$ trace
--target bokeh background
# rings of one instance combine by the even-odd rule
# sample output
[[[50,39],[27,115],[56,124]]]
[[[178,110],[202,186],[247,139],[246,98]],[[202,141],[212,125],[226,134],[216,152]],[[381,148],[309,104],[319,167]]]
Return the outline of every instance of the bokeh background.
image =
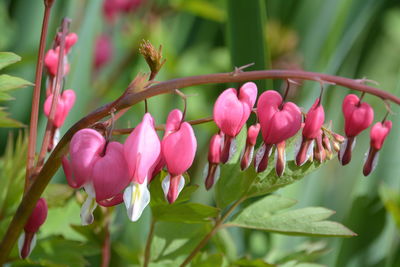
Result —
[[[381,89],[400,96],[400,2],[393,0],[339,0],[331,1],[309,0],[141,0],[137,8],[118,14],[111,20],[104,15],[102,0],[56,0],[51,17],[47,41],[49,47],[62,18],[66,16],[72,19],[71,30],[80,36],[70,56],[71,70],[66,80],[66,87],[76,90],[77,101],[62,129],[63,133],[75,122],[93,109],[118,97],[138,72],[148,72],[148,66],[137,50],[142,39],[150,40],[155,46],[162,45],[166,63],[157,77],[158,81],[193,75],[232,71],[234,67],[254,62],[247,70],[264,69],[301,69],[354,78],[366,78],[377,81]],[[278,191],[278,194],[298,200],[296,207],[322,206],[335,210],[334,220],[341,222],[359,235],[350,239],[334,238],[310,238],[289,236],[239,229],[223,230],[216,239],[225,244],[224,251],[229,259],[245,257],[276,262],[287,257],[296,257],[330,266],[400,266],[400,166],[399,162],[400,144],[398,140],[400,131],[399,107],[392,106],[393,114],[389,117],[395,125],[381,152],[378,166],[373,174],[366,178],[361,174],[364,155],[368,148],[368,131],[363,132],[358,139],[351,164],[342,168],[335,158],[301,181]],[[0,0],[0,51],[11,51],[21,56],[23,60],[2,71],[33,82],[43,11],[42,0]],[[74,197],[64,207],[53,208],[39,238],[45,240],[57,236],[74,241],[68,249],[82,252],[80,257],[70,256],[67,261],[77,260],[70,266],[99,265],[99,248],[95,241],[68,225],[79,224],[79,208]],[[144,248],[149,221],[149,210],[138,223],[129,223],[122,208],[118,207],[112,229],[112,266],[127,266],[136,264]],[[213,194],[204,190],[202,172],[206,160],[208,139],[217,130],[213,122],[194,127],[199,145],[196,164],[191,168],[192,183],[201,185],[192,200],[209,204],[213,203]],[[219,93],[230,85],[221,84],[188,88],[183,91],[189,95],[187,119],[195,119],[212,115],[213,104]],[[332,128],[339,133],[344,133],[341,106],[342,99],[350,90],[329,85],[322,98],[327,120],[332,120]],[[12,117],[28,125],[31,105],[32,86],[12,93],[16,100],[5,103]],[[158,123],[163,123],[172,108],[184,108],[181,99],[173,94],[154,97],[149,100],[149,109]],[[307,110],[319,94],[319,83],[306,82],[299,86],[293,86],[289,98]],[[109,41],[111,54],[102,66],[95,66],[95,43],[102,34]],[[143,115],[144,107],[142,103],[133,107],[116,125],[121,128],[137,125]],[[386,112],[383,102],[375,97],[366,95],[365,100],[375,108],[375,121],[381,120]],[[57,256],[57,248],[49,246],[41,256],[51,263],[64,263]],[[10,133],[17,135],[19,129],[0,129],[0,149],[3,154]],[[281,90],[281,81],[258,81],[259,91],[270,89]],[[42,113],[39,128],[42,136],[45,126],[45,118]],[[53,181],[63,183],[64,175],[60,170]],[[219,241],[207,247],[213,250]],[[76,246],[81,242],[88,242],[87,246]],[[15,264],[21,266],[29,264],[20,262]]]

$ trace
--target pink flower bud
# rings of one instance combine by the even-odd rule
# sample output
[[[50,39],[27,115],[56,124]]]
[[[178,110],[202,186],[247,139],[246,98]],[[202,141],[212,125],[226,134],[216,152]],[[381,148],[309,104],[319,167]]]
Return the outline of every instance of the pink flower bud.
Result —
[[[154,127],[154,120],[150,114],[146,113],[143,118],[142,122],[136,127],[128,137],[124,145],[124,149],[125,157],[127,161],[130,175],[133,181],[142,185],[146,178],[149,180],[153,170],[152,168],[159,156],[161,149],[160,141]]]
[[[34,233],[38,231],[41,226],[46,221],[48,209],[46,201],[44,198],[40,198],[37,203],[36,206],[33,211],[29,218],[24,227],[25,232],[27,232]]]
[[[207,170],[204,171],[207,171],[205,182],[206,189],[209,190],[213,185],[215,181],[219,178],[218,171],[218,166],[221,160],[221,152],[222,138],[220,134],[214,134],[210,141],[208,156],[208,166],[206,166]]]
[[[96,40],[95,44],[94,61],[94,65],[96,69],[99,69],[109,62],[112,57],[113,53],[113,46],[111,38],[107,35],[103,34],[105,35],[100,35]]]
[[[56,128],[60,128],[63,124],[69,112],[72,108],[75,102],[76,96],[74,91],[70,89],[69,90],[65,90],[62,94],[61,98],[59,99],[57,103],[56,110],[53,122],[52,122]],[[44,104],[44,112],[47,117],[51,116],[50,115],[51,107],[53,100],[53,94],[50,94],[47,98]]]
[[[383,123],[379,122],[373,125],[370,132],[370,148],[364,164],[363,171],[363,175],[367,176],[374,170],[377,163],[378,157],[378,153],[382,146],[392,127],[392,122],[390,121],[386,121]]]
[[[94,163],[100,158],[105,146],[105,140],[103,136],[96,131],[92,129],[83,129],[75,133],[71,140],[69,152],[70,154],[70,163],[65,156],[62,161],[63,168],[69,185],[74,188],[79,188],[91,181],[91,177]]]
[[[254,124],[256,125],[251,125],[248,129],[246,142],[246,146],[241,159],[241,170],[245,170],[246,169],[250,166],[251,162],[253,159],[254,149],[260,129],[260,127],[261,127],[259,123]]]
[[[48,209],[47,204],[44,198],[40,198],[37,203],[32,213],[28,219],[24,227],[24,233],[20,237],[18,244],[20,255],[22,259],[24,259],[29,256],[35,245],[36,241],[35,234],[44,223],[47,217]]]
[[[325,116],[324,110],[322,105],[320,103],[320,99],[318,98],[308,112],[306,116],[304,127],[302,132],[303,136],[310,139],[314,139],[318,137],[320,134],[320,130],[324,122]]]
[[[97,203],[102,204],[105,200],[109,207],[109,202],[118,195],[120,195],[125,188],[129,184],[130,180],[127,163],[124,156],[124,149],[123,145],[117,142],[110,142],[107,146],[104,156],[98,159],[93,165],[92,180],[95,191],[95,195]],[[119,202],[122,202],[122,198],[119,198]],[[118,202],[112,204],[119,204]]]
[[[78,35],[75,33],[70,33],[66,36],[65,41],[65,54],[68,54],[70,50],[75,44],[78,40]]]
[[[218,98],[215,104],[213,113],[215,122],[224,134],[234,138],[238,134],[249,117],[257,96],[257,88],[255,84],[251,82],[248,82],[241,87],[239,93],[233,88],[226,89]]]
[[[169,174],[162,182],[163,189],[166,197],[169,202],[172,203],[176,200],[185,183],[183,176],[182,176],[192,164],[196,153],[197,143],[193,130],[190,124],[184,121],[177,130],[163,138],[162,143],[162,151],[167,167]],[[177,115],[172,115],[170,116],[174,117]],[[176,114],[178,112],[172,111]]]
[[[373,120],[374,116],[374,111],[368,103],[363,102],[361,103],[359,97],[353,94],[349,94],[351,95],[347,95],[343,101],[342,110],[344,115],[345,123],[345,132],[347,137],[354,137],[370,126]]]
[[[59,47],[55,48],[57,49],[51,49],[46,53],[44,61],[45,66],[47,69],[50,75],[55,76],[56,76],[58,67],[59,53]],[[66,59],[66,57],[63,62],[64,66],[63,68],[64,76],[68,74],[70,67]]]
[[[374,113],[373,110],[369,104],[364,102],[362,104],[360,100],[355,94],[351,94],[346,96],[344,100],[343,99],[342,110],[344,115],[345,123],[345,132],[347,139],[342,145],[340,150],[339,159],[342,165],[348,164],[351,160],[351,153],[353,148],[355,144],[355,137],[371,125],[374,117]]]

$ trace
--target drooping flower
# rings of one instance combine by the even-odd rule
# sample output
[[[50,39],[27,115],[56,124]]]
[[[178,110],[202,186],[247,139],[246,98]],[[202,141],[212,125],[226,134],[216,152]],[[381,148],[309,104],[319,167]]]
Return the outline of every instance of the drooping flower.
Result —
[[[103,206],[113,206],[122,202],[123,191],[130,182],[130,177],[128,171],[128,166],[124,154],[124,149],[123,145],[117,142],[111,142],[107,144],[105,152],[93,165],[92,180],[96,198],[96,202]]]
[[[101,68],[107,63],[109,62],[112,57],[113,53],[113,45],[110,36],[104,34],[97,37],[95,44],[94,57],[94,66],[97,70]]]
[[[376,123],[372,126],[370,133],[370,147],[364,163],[363,172],[364,175],[367,176],[374,170],[377,163],[378,159],[379,152],[386,138],[390,132],[392,127],[392,122],[388,120]]]
[[[69,112],[72,108],[75,102],[76,96],[74,91],[70,89],[68,89],[63,92],[61,96],[57,101],[56,110],[55,114],[54,119],[52,122],[53,124],[56,128],[60,128],[63,124]],[[44,104],[44,112],[47,117],[51,116],[50,115],[51,107],[53,100],[53,94],[50,94],[47,98]]]
[[[188,123],[179,121],[171,125],[171,129],[176,129],[167,136],[162,139],[162,151],[166,164],[169,175],[163,180],[162,185],[164,193],[169,203],[173,203],[177,198],[185,183],[183,173],[189,169],[193,162],[196,153],[197,143],[192,126]],[[173,110],[175,115],[181,112],[178,110]],[[178,116],[182,118],[182,115]]]
[[[317,140],[316,139],[321,137],[321,128],[323,124],[325,119],[325,115],[323,107],[321,104],[321,100],[322,99],[318,98],[309,110],[306,116],[304,125],[302,133],[302,140],[296,155],[296,161],[295,159],[296,164],[300,166],[304,164],[310,156],[313,150],[314,144]]]
[[[218,134],[213,135],[210,141],[208,155],[208,163],[205,167],[205,171],[206,175],[205,184],[206,189],[209,190],[218,179],[220,174],[220,171],[219,164],[221,160],[222,140],[223,140],[222,133]]]
[[[246,142],[246,146],[241,159],[241,170],[244,170],[248,168],[253,160],[254,148],[256,144],[258,133],[259,135],[260,127],[261,127],[259,123],[254,124],[256,125],[251,125],[248,129]]]
[[[268,90],[261,95],[258,101],[257,108],[257,114],[260,122],[262,135],[264,142],[264,146],[261,153],[255,163],[257,171],[260,172],[264,171],[268,165],[268,161],[273,145],[276,145],[295,135],[301,127],[301,123],[302,119],[301,112],[297,105],[291,102],[284,103],[280,94],[272,90]],[[284,146],[282,143],[280,147]],[[281,166],[280,169],[284,169]],[[284,158],[282,154],[282,158]]]
[[[39,229],[44,223],[47,217],[48,208],[46,202],[44,198],[40,198],[37,203],[32,213],[28,219],[24,227],[24,233],[22,233],[18,241],[18,245],[20,256],[23,260],[24,259],[29,256],[33,249],[36,243],[36,233]]]
[[[55,76],[56,76],[58,67],[59,56],[60,52],[60,47],[55,47],[57,48],[48,50],[45,56],[44,63],[50,75]],[[67,75],[69,73],[70,67],[66,58],[64,58],[63,63],[63,76]]]
[[[369,104],[361,101],[356,95],[350,94],[345,97],[343,101],[342,107],[343,115],[344,113],[346,139],[340,149],[339,160],[343,166],[349,163],[351,159],[351,153],[353,148],[355,144],[356,136],[369,127],[373,121],[374,115],[373,110]]]
[[[127,139],[124,145],[124,154],[128,164],[129,174],[131,182],[129,186],[125,190],[123,197],[128,213],[130,220],[137,221],[140,217],[144,209],[150,201],[150,193],[147,187],[148,182],[152,174],[155,165],[159,156],[161,149],[160,141],[154,127],[154,120],[150,114],[146,113],[143,118],[142,122],[134,129]]]
[[[232,152],[236,150],[235,138],[238,134],[249,117],[257,97],[257,88],[255,84],[251,82],[247,82],[239,90],[239,92],[233,88],[226,89],[217,99],[214,106],[213,117],[215,122],[219,128],[224,134],[224,144],[221,159],[221,163],[226,163],[233,154]]]

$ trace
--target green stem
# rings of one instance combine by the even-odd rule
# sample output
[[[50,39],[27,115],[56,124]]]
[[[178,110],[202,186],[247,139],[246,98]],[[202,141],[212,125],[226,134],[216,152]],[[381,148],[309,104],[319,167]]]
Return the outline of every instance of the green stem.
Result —
[[[233,204],[232,205],[224,215],[224,216],[217,220],[214,226],[211,230],[199,243],[192,251],[180,266],[181,267],[183,267],[190,263],[197,254],[203,248],[219,229],[222,225],[223,223],[234,210],[240,204],[247,198],[243,197],[242,197]]]
[[[148,267],[149,261],[150,263],[151,245],[154,236],[155,224],[156,222],[153,217],[151,220],[151,222],[150,229],[148,234],[146,244],[144,258],[144,267]]]
[[[110,111],[126,108],[135,104],[147,98],[157,95],[174,92],[178,88],[183,88],[191,86],[206,84],[240,82],[263,79],[296,79],[331,82],[354,90],[363,91],[376,96],[384,100],[388,100],[400,105],[400,98],[393,95],[388,92],[362,84],[352,79],[330,75],[303,71],[283,70],[262,70],[237,73],[222,73],[194,76],[170,80],[153,85],[140,92],[135,93],[131,93],[130,87],[116,100],[101,107],[95,110],[80,120],[71,127],[63,137],[51,154],[28,191],[23,198],[0,244],[0,264],[5,262],[23,227],[38,200],[53,176],[60,166],[62,157],[67,153],[68,146],[72,137],[78,130],[89,127],[98,121],[109,115]]]

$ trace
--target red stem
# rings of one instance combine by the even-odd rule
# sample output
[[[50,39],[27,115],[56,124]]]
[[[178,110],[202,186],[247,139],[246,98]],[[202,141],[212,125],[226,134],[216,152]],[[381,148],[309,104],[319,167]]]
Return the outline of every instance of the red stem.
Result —
[[[44,59],[44,54],[46,43],[46,38],[48,29],[49,19],[51,11],[52,6],[54,1],[44,1],[45,7],[42,26],[39,48],[36,70],[35,79],[35,83],[32,101],[30,124],[29,130],[28,149],[27,155],[26,174],[25,181],[24,192],[26,192],[29,185],[30,179],[31,174],[34,166],[36,149],[37,129],[39,108],[40,94],[42,75],[43,71]]]

